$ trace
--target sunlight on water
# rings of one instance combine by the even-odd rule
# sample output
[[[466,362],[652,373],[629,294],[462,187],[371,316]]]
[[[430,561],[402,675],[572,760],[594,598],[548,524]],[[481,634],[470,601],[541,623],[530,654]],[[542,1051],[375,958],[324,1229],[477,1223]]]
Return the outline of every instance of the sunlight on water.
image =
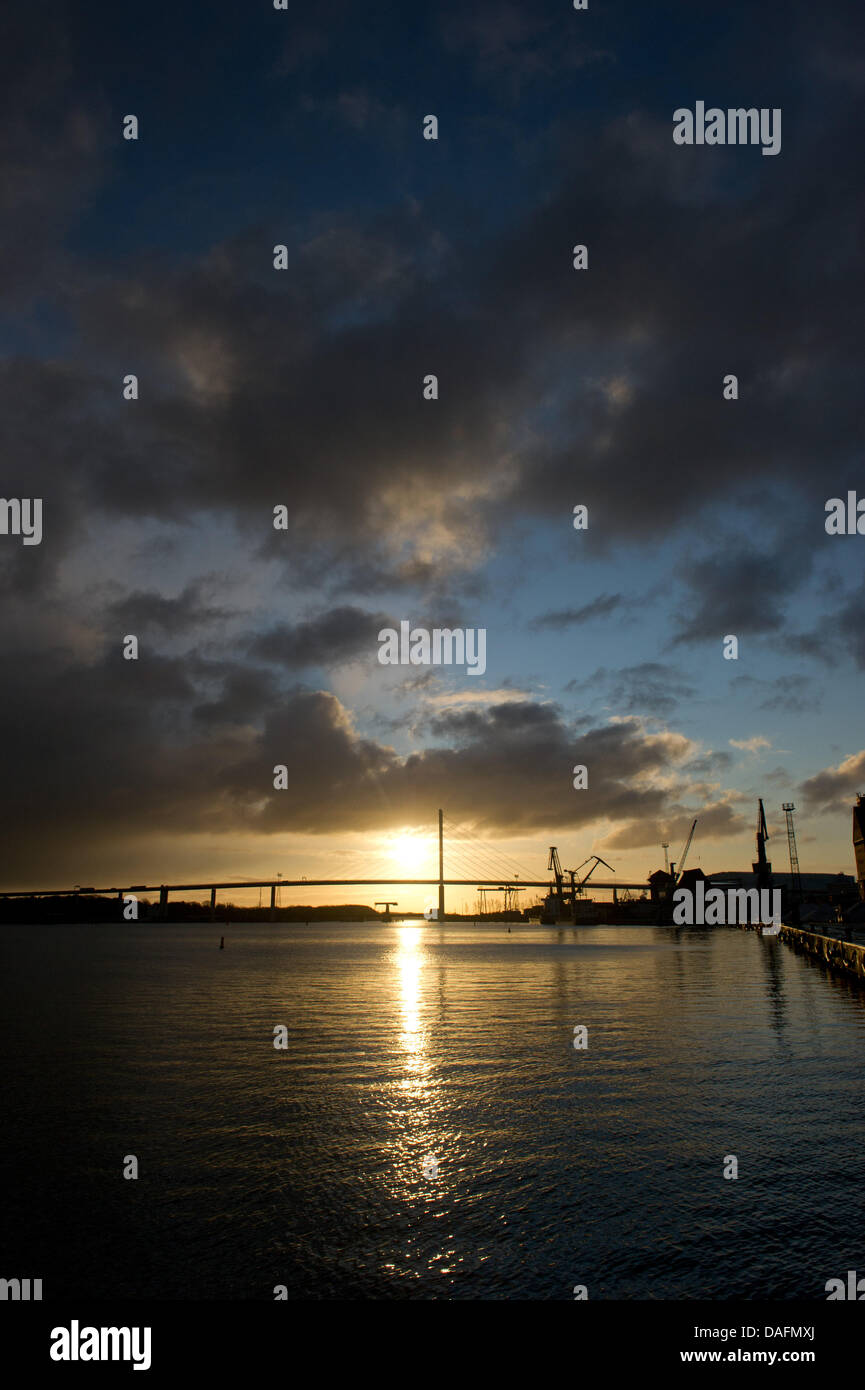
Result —
[[[424,962],[421,948],[420,929],[412,926],[398,927],[398,941],[395,958],[398,975],[400,1010],[403,1024],[402,1044],[409,1057],[408,1065],[412,1071],[422,1064],[422,1046],[423,1042],[419,1009],[420,977]]]
[[[426,1031],[421,1012],[422,978],[428,961],[424,946],[424,930],[415,922],[396,927],[396,947],[389,957],[395,967],[399,1001],[394,1013],[399,1019],[402,1074],[394,1077],[389,1089],[389,1103],[394,1132],[393,1156],[398,1178],[391,1194],[407,1201],[424,1201],[430,1194],[428,1185],[438,1179],[438,1153],[444,1146],[444,1138],[437,1133],[434,1118],[436,1111],[434,1075],[431,1060],[425,1055]],[[432,1163],[434,1175],[423,1167]]]
[[[38,1270],[57,1296],[269,1298],[278,1282],[294,1297],[570,1298],[574,1283],[586,1283],[592,1298],[820,1298],[826,1278],[863,1263],[859,1229],[848,1218],[850,1196],[865,1179],[865,1126],[859,1101],[865,1050],[865,994],[774,940],[735,930],[395,923],[232,928],[219,951],[220,927],[9,928],[0,934],[0,971],[7,987],[0,1032],[4,1087],[0,1181],[15,1200],[4,1216],[9,1266]],[[131,1184],[118,1178],[122,1156],[137,1153],[143,1177]],[[739,1180],[723,1181],[724,1154],[738,1157]],[[274,1050],[274,1026],[287,1028],[288,1047]],[[572,1047],[577,1023],[587,1030],[588,1048]]]

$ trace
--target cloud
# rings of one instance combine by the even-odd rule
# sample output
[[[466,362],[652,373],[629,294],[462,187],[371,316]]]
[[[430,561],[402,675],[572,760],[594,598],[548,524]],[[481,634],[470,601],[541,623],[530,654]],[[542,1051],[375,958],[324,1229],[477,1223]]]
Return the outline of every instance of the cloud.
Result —
[[[478,0],[469,8],[452,6],[439,20],[445,46],[454,52],[469,55],[480,81],[495,84],[500,93],[503,83],[510,99],[516,101],[529,83],[541,81],[547,84],[557,78],[562,78],[591,63],[614,58],[612,53],[593,44],[576,28],[569,29],[542,16],[536,7],[528,7],[506,0]]]
[[[383,627],[393,626],[393,620],[384,613],[371,613],[349,605],[336,608],[294,625],[279,624],[249,642],[250,656],[291,668],[318,666],[330,667],[364,655],[372,662],[377,659],[378,649],[377,634]]]
[[[451,691],[434,694],[427,697],[427,703],[434,708],[456,708],[474,705],[491,705],[509,702],[524,703],[527,697],[528,692],[510,687],[482,690],[474,689]]]
[[[731,545],[722,547],[714,554],[682,564],[680,573],[690,590],[687,616],[682,618],[674,642],[720,641],[728,632],[739,636],[775,633],[784,626],[786,609],[799,585],[803,583],[813,564],[813,551],[790,553],[786,545],[769,554],[751,547]]]
[[[626,714],[645,715],[657,718],[669,718],[682,700],[693,699],[697,692],[694,686],[685,680],[679,670],[670,663],[643,662],[613,670],[599,668],[589,677],[581,681],[570,680],[565,687],[566,691],[578,694],[590,693],[597,696],[602,691],[605,704]]]
[[[804,671],[800,670],[791,674],[769,680],[757,678],[744,674],[737,677],[739,686],[753,692],[758,701],[756,708],[760,711],[773,713],[780,712],[791,714],[816,713],[821,707],[821,690],[815,678]]]
[[[27,313],[41,296],[51,297],[59,283],[73,272],[74,260],[65,241],[86,208],[107,169],[109,111],[104,97],[92,91],[80,92],[75,84],[74,43],[61,6],[42,13],[23,7],[9,7],[4,15],[2,51],[0,55],[0,124],[4,133],[0,147],[0,281],[5,309]],[[22,318],[25,333],[30,324]]]
[[[791,634],[787,641],[793,650],[831,665],[836,665],[843,660],[851,658],[859,670],[865,670],[865,582],[858,589],[836,598],[831,610],[822,615],[819,622],[811,631]]]
[[[518,209],[510,227],[483,243],[460,248],[432,207],[417,200],[344,216],[309,213],[284,229],[290,272],[273,272],[266,228],[253,226],[176,267],[144,254],[109,267],[70,266],[58,304],[78,332],[75,380],[32,361],[9,366],[0,393],[12,412],[11,457],[31,438],[47,494],[69,506],[181,520],[201,505],[226,514],[284,566],[344,571],[362,566],[426,583],[444,560],[467,569],[483,563],[495,536],[518,517],[565,517],[576,489],[592,507],[587,543],[657,540],[715,502],[771,481],[821,502],[823,421],[814,403],[831,380],[837,458],[843,460],[855,437],[854,382],[863,347],[848,330],[840,279],[856,273],[845,246],[804,276],[800,245],[819,242],[820,197],[807,197],[807,182],[782,176],[771,203],[713,188],[704,207],[688,203],[682,162],[665,126],[635,112],[584,139],[572,170],[544,205]],[[717,627],[748,632],[778,631],[804,559],[781,544],[772,558],[748,548],[690,562],[683,574],[696,595],[679,640],[696,640]],[[587,274],[574,316],[547,248],[565,244],[577,222],[617,273]],[[104,374],[121,344],[131,345],[147,386],[148,408],[133,412]],[[701,332],[707,319],[725,325],[747,314],[759,284],[765,308],[747,343]],[[740,368],[744,398],[732,406],[720,398],[721,365],[733,357]],[[431,362],[445,363],[438,402],[424,402],[419,385]],[[808,318],[810,392],[801,391],[800,324]],[[276,537],[268,520],[276,502],[290,503],[290,533]],[[531,427],[545,376],[550,420],[543,433]],[[853,191],[840,181],[834,215],[854,217]],[[631,385],[610,399],[608,360]],[[45,397],[52,399],[52,429],[38,421]],[[509,333],[498,332],[503,296],[508,304]],[[711,269],[735,260],[735,279]],[[71,444],[78,463],[73,477],[66,464]],[[819,278],[816,313],[811,278]]]
[[[730,739],[729,742],[732,747],[755,754],[764,749],[770,749],[772,746],[771,741],[763,736],[754,736],[743,740]]]
[[[806,800],[811,811],[815,813],[837,811],[848,808],[852,803],[854,796],[865,790],[865,749],[843,759],[837,766],[826,768],[800,784],[799,791]]]
[[[406,755],[360,732],[350,711],[331,692],[283,683],[279,669],[194,654],[123,661],[117,644],[86,663],[47,649],[13,664],[0,696],[3,727],[16,730],[3,765],[7,802],[16,808],[6,827],[5,860],[19,882],[44,876],[45,844],[51,842],[52,874],[78,877],[92,857],[113,862],[124,845],[144,846],[154,833],[177,836],[349,832],[428,823],[432,807],[446,805],[450,816],[496,834],[664,818],[685,792],[699,751],[690,739],[669,730],[650,734],[635,720],[586,727],[570,724],[557,706],[509,697],[490,705],[444,704],[433,715],[429,729],[437,743]],[[283,762],[289,769],[290,793],[273,789],[273,767]],[[589,790],[574,791],[571,768],[580,762],[589,768]],[[64,719],[57,720],[56,690],[64,690]]]
[[[139,635],[143,633],[160,631],[169,635],[176,635],[194,630],[198,631],[208,624],[221,621],[231,616],[231,610],[211,605],[202,597],[202,586],[198,583],[189,585],[173,599],[151,591],[134,591],[109,606],[108,618],[126,631]]]
[[[669,818],[664,820],[655,819],[647,821],[641,818],[629,821],[603,840],[603,846],[611,850],[627,850],[642,849],[650,846],[661,847],[666,842],[673,851],[673,862],[677,862],[675,856],[690,832],[693,816],[690,812],[672,810]],[[745,827],[745,821],[728,798],[700,806],[695,836],[710,839],[729,838],[740,834]]]
[[[439,745],[399,753],[368,729],[420,727],[377,706],[368,717],[297,677],[364,657],[387,619],[371,605],[450,613],[519,579],[514,538],[565,539],[576,500],[590,507],[579,563],[662,558],[675,587],[644,604],[660,651],[667,635],[683,646],[736,632],[804,655],[794,684],[742,685],[766,709],[802,714],[818,697],[812,670],[849,655],[865,669],[865,607],[853,549],[822,534],[823,500],[860,482],[862,334],[851,308],[864,286],[858,239],[865,194],[853,171],[862,140],[849,89],[859,69],[844,58],[857,13],[847,8],[816,51],[807,23],[790,23],[746,44],[719,35],[715,70],[744,82],[763,75],[772,52],[793,139],[779,161],[753,159],[753,150],[682,151],[671,144],[667,89],[635,84],[626,42],[601,101],[585,70],[575,105],[572,72],[602,56],[575,14],[567,31],[535,7],[486,3],[369,27],[347,4],[323,0],[319,11],[267,40],[261,60],[276,118],[258,122],[255,174],[222,172],[203,218],[187,225],[187,188],[153,235],[149,206],[166,213],[165,168],[148,145],[122,150],[117,122],[54,11],[14,18],[0,58],[7,136],[0,153],[6,200],[0,276],[19,315],[0,363],[0,432],[5,494],[45,498],[44,544],[0,547],[4,673],[0,712],[7,740],[6,857],[19,875],[55,861],[73,871],[81,856],[165,828],[171,834],[340,830],[427,819],[440,802],[497,830],[606,823],[630,838],[686,820],[697,777],[721,776],[730,759],[680,735],[563,711],[529,696],[470,700],[439,689],[431,672],[406,677],[394,698],[417,702]],[[565,688],[623,714],[668,721],[685,700],[699,714],[697,679],[670,662],[636,660]],[[416,101],[418,68],[391,62],[393,35],[464,93],[434,150],[400,128],[378,162],[365,135]],[[585,605],[541,611],[539,626],[556,632],[600,618],[619,625],[635,603],[610,565]],[[831,611],[802,631],[795,601],[818,556]],[[253,600],[215,599],[208,578],[221,562],[248,577]],[[151,647],[139,663],[122,662],[113,636],[119,626],[149,631]],[[832,768],[804,785],[835,801],[848,790]],[[272,792],[272,765],[291,765],[292,795]],[[574,273],[569,258],[577,237],[590,247],[590,271]],[[140,375],[141,399],[124,402],[119,385],[127,368]],[[590,792],[573,792],[569,767],[590,766]],[[718,834],[737,813],[712,790]],[[684,35],[700,33],[687,5],[671,10]],[[629,39],[635,50],[658,19],[647,10]],[[737,371],[741,399],[725,403],[720,382]],[[389,73],[386,85],[357,86],[360,69]],[[272,270],[274,242],[288,245],[289,271]],[[139,215],[114,224],[135,184]],[[437,372],[440,399],[424,401],[420,383]],[[273,531],[275,505],[288,506],[289,530]],[[307,125],[300,140],[290,126],[305,101]],[[459,140],[460,160],[436,163]]]
[[[625,601],[622,594],[603,594],[580,608],[552,611],[535,618],[533,625],[537,628],[561,629],[570,626],[575,626],[597,619],[606,618],[623,608]]]

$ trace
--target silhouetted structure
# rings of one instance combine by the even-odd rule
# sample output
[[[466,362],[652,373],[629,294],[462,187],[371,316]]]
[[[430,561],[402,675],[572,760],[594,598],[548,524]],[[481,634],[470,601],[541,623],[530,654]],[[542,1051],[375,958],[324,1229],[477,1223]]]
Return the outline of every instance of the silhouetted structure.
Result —
[[[656,903],[671,897],[675,881],[674,875],[666,870],[659,869],[650,875],[649,882],[651,900]]]
[[[700,867],[684,870],[677,880],[676,887],[687,889],[691,894],[695,894],[698,881],[701,881],[708,886],[711,883],[709,878]]]
[[[856,876],[858,881],[860,896],[865,900],[865,797],[861,793],[857,797],[857,803],[853,810],[853,840],[856,870]]]
[[[772,864],[766,860],[765,843],[769,839],[762,797],[759,801],[758,819],[756,835],[757,859],[752,865],[753,871],[757,877],[757,887],[761,890],[769,890],[772,886]]]
[[[793,884],[793,893],[796,901],[801,901],[802,892],[801,887],[801,878],[793,817],[795,806],[791,801],[790,803],[783,803],[782,807],[786,816],[791,877]]]

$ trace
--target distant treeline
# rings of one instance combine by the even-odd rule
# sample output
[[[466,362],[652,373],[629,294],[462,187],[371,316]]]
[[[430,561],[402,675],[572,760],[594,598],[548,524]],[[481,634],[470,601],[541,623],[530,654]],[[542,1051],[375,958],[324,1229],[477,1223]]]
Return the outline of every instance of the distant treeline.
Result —
[[[214,918],[208,901],[203,903],[169,899],[165,920],[172,922],[249,922],[382,921],[384,916],[371,906],[362,904],[277,906],[272,913],[270,906],[252,907],[217,900]],[[135,921],[125,921],[123,900],[117,897],[79,894],[65,896],[0,899],[0,923],[40,923],[113,922],[134,927]],[[159,902],[142,899],[138,903],[138,922],[162,921]],[[420,913],[398,913],[399,917],[422,917]]]
[[[136,921],[124,918],[124,903],[121,897],[108,895],[102,896],[82,892],[77,894],[0,899],[0,923],[68,924],[90,922],[104,922],[133,927],[136,923],[182,922],[199,923],[342,922],[382,922],[423,919],[423,913],[395,909],[389,917],[367,904],[309,905],[277,906],[272,913],[269,903],[258,907],[217,900],[214,916],[209,902],[190,902],[169,897],[165,916],[161,912],[159,900],[138,899]],[[527,920],[524,912],[516,910],[511,912],[448,913],[445,920],[453,922],[518,922]]]

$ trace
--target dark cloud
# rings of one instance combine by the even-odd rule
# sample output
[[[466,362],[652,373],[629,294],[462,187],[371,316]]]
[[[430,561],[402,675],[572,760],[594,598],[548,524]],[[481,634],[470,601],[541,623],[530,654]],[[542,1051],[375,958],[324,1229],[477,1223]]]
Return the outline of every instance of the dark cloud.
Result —
[[[191,669],[196,682],[196,699],[190,709],[190,722],[202,729],[220,726],[243,726],[250,730],[256,727],[279,702],[282,692],[273,673],[251,665],[240,666],[235,664],[194,659],[191,663]]]
[[[76,275],[75,260],[66,243],[105,174],[108,162],[107,107],[101,93],[79,90],[75,68],[74,46],[65,6],[43,10],[11,5],[4,7],[0,55],[0,279],[5,313],[29,314],[40,295],[55,293],[59,282]],[[27,345],[40,342],[40,326],[24,316],[15,325]]]
[[[778,767],[762,775],[762,781],[778,788],[785,788],[791,785],[793,779],[790,773],[786,768]]]
[[[554,12],[543,13],[543,6],[527,6],[507,0],[482,0],[469,7],[448,8],[439,23],[445,46],[456,53],[468,56],[481,80],[494,86],[515,102],[526,87],[535,82],[549,84],[551,80],[568,76],[589,63],[612,59],[613,55],[591,41],[591,37],[573,25],[563,26]]]
[[[371,662],[377,659],[378,650],[377,635],[380,630],[395,624],[385,613],[373,614],[351,606],[342,606],[295,625],[282,624],[262,634],[250,643],[250,654],[255,658],[277,663],[291,668],[309,666],[331,666],[364,654]]]
[[[799,790],[812,813],[839,811],[849,809],[855,795],[865,792],[865,750],[861,750],[842,760],[838,765],[824,769],[802,783]]]
[[[38,880],[49,841],[53,873],[79,878],[78,865],[132,843],[145,843],[149,835],[322,833],[426,822],[443,801],[456,821],[470,821],[493,833],[587,826],[594,821],[663,817],[687,787],[694,749],[677,733],[647,733],[634,722],[584,728],[570,725],[555,706],[513,700],[486,708],[444,708],[432,720],[432,734],[443,744],[405,755],[357,731],[349,710],[330,692],[280,684],[275,673],[252,663],[151,655],[136,661],[123,661],[117,645],[86,665],[47,651],[15,666],[3,689],[3,723],[16,732],[4,762],[4,787],[17,813],[6,829],[6,858],[17,880]],[[571,768],[581,762],[589,768],[589,790],[574,791]],[[283,762],[289,769],[290,792],[273,790],[273,768]],[[57,719],[57,690],[63,690],[64,718]]]
[[[851,659],[860,670],[865,670],[865,583],[858,590],[838,597],[832,610],[823,614],[820,620],[810,631],[790,633],[788,640],[791,649],[804,656],[817,659],[828,666],[834,666]],[[848,538],[838,538],[841,545]],[[855,539],[851,537],[850,541],[855,544]]]
[[[521,209],[492,242],[458,251],[434,209],[413,201],[343,218],[309,216],[284,230],[291,269],[282,275],[271,267],[272,233],[264,225],[220,243],[178,269],[149,254],[96,275],[85,266],[65,279],[59,297],[81,332],[75,418],[88,439],[73,480],[63,462],[69,445],[47,421],[38,442],[46,491],[125,513],[182,519],[192,507],[223,509],[290,565],[321,546],[340,564],[394,569],[386,538],[398,534],[406,580],[422,582],[436,565],[423,550],[466,556],[469,538],[493,534],[519,514],[566,516],[576,494],[590,505],[589,546],[601,537],[653,541],[699,514],[709,501],[749,498],[757,480],[794,490],[822,510],[826,441],[820,401],[832,390],[834,491],[844,487],[858,436],[858,384],[863,348],[849,325],[849,305],[863,286],[855,245],[836,244],[831,259],[808,254],[826,236],[824,187],[839,164],[832,218],[854,225],[865,195],[842,176],[843,130],[824,130],[826,157],[815,170],[794,154],[760,164],[772,190],[746,182],[737,197],[719,180],[693,201],[691,179],[699,152],[674,148],[667,124],[633,112],[583,140],[562,187],[539,209]],[[777,568],[742,549],[732,576],[761,585],[750,631],[778,629],[794,562]],[[56,395],[43,367],[23,362],[2,395],[23,399],[39,434],[37,400]],[[109,356],[137,362],[148,403],[127,404],[104,374]],[[708,604],[724,577],[720,560],[694,561],[689,578]],[[555,402],[542,442],[525,433],[542,390]],[[576,225],[593,252],[590,272],[574,273],[568,259]],[[290,506],[291,538],[273,535],[268,516],[278,501]],[[723,402],[720,378],[733,364],[741,380],[741,400]],[[424,402],[419,386],[433,363],[439,368],[441,399]],[[753,151],[727,151],[737,170]],[[690,639],[701,623],[702,608],[683,630]],[[729,325],[750,323],[747,339]]]
[[[155,592],[135,591],[109,606],[108,618],[125,631],[138,635],[151,632],[160,632],[173,636],[200,629],[208,624],[221,621],[231,616],[231,611],[208,603],[203,596],[201,584],[191,584],[178,596],[171,599]]]
[[[630,850],[651,847],[661,848],[666,841],[670,850],[670,857],[675,864],[690,832],[693,816],[690,812],[672,811],[665,820],[639,818],[625,824],[604,840],[604,846],[612,850],[617,849]],[[733,837],[741,833],[746,823],[740,813],[726,800],[699,806],[698,823],[694,833],[709,839]],[[694,851],[694,841],[689,855]]]
[[[712,750],[693,759],[689,765],[689,773],[694,777],[715,776],[722,774],[733,766],[734,761],[733,756],[724,750]]]
[[[772,680],[761,679],[743,674],[737,678],[740,685],[752,692],[758,699],[757,710],[773,713],[779,712],[793,715],[818,712],[822,704],[822,693],[814,677],[801,670],[788,676],[778,677]]]
[[[314,15],[269,26],[253,72],[266,80],[233,98],[217,55],[237,31],[234,8],[214,16],[216,40],[197,65],[201,26],[172,13],[163,74],[105,35],[94,71],[85,67],[95,29],[72,41],[56,6],[13,21],[2,48],[4,218],[0,279],[19,318],[0,369],[3,494],[44,498],[45,540],[35,549],[1,539],[4,677],[0,714],[7,737],[8,872],[29,877],[51,858],[71,870],[89,846],[147,834],[354,829],[428,818],[436,804],[500,832],[608,820],[629,840],[686,822],[692,778],[723,773],[727,754],[698,754],[674,733],[649,733],[633,720],[602,727],[530,700],[424,711],[435,746],[400,752],[368,736],[333,693],[291,685],[294,673],[374,651],[380,604],[454,623],[462,603],[495,593],[492,565],[528,527],[567,526],[576,501],[590,508],[580,559],[665,553],[678,591],[651,604],[660,642],[694,643],[737,632],[825,662],[850,656],[865,667],[865,602],[851,584],[859,551],[822,533],[824,499],[861,482],[862,267],[859,86],[850,41],[858,13],[842,4],[814,43],[812,14],[801,6],[770,26],[743,5],[726,7],[711,47],[712,83],[757,86],[784,107],[784,153],[675,148],[669,118],[704,72],[693,5],[669,7],[687,63],[672,83],[655,8],[588,33],[585,16],[550,5],[394,7],[380,25],[338,0],[324,0]],[[668,719],[697,685],[673,665],[645,660],[566,688],[606,699],[614,713]],[[243,634],[212,653],[237,605],[211,598],[209,531],[217,554],[259,583]],[[619,623],[637,601],[615,580],[594,602],[543,614],[539,626],[556,630],[602,618]],[[138,94],[157,77],[146,141],[120,149],[119,112],[132,76]],[[794,600],[813,575],[816,555],[846,578],[819,577],[834,606],[815,630],[802,630]],[[419,139],[420,92],[451,93],[438,148]],[[815,687],[761,687],[764,708],[801,714]],[[123,663],[112,640],[119,626],[151,634],[146,660]],[[120,529],[138,537],[150,575],[115,565]],[[830,770],[805,784],[809,796],[837,801],[853,773]],[[366,728],[420,731],[419,718],[372,711]],[[719,793],[704,826],[729,834],[737,815]],[[290,765],[292,794],[272,792],[272,765]],[[590,792],[572,791],[569,767],[590,766]],[[589,245],[589,271],[571,269],[574,242]],[[139,375],[140,400],[122,400],[122,377]],[[740,399],[721,399],[725,373],[739,375]],[[160,637],[188,644],[186,655],[158,655]],[[273,271],[273,244],[286,243],[290,269]],[[440,399],[423,400],[421,382],[437,373]],[[288,507],[289,530],[272,528],[277,504]],[[158,544],[179,537],[170,567]]]
[[[626,607],[622,594],[602,594],[587,604],[575,609],[552,611],[535,618],[533,625],[538,628],[560,629],[581,624],[598,619],[606,618]]]
[[[431,669],[427,669],[418,674],[406,678],[395,688],[397,693],[408,695],[416,692],[431,691],[435,690],[440,684],[440,677]]]
[[[690,561],[682,566],[681,576],[689,588],[688,609],[673,640],[677,643],[713,641],[719,643],[728,633],[740,637],[778,632],[784,625],[786,612],[798,588],[813,566],[813,554],[784,546],[771,553],[740,545],[725,547],[706,557]]]
[[[581,681],[570,680],[564,688],[568,692],[582,695],[591,694],[625,714],[647,715],[658,719],[670,717],[682,700],[691,699],[696,695],[695,687],[686,681],[679,670],[671,664],[652,662],[643,662],[614,670],[599,668],[589,677]]]

